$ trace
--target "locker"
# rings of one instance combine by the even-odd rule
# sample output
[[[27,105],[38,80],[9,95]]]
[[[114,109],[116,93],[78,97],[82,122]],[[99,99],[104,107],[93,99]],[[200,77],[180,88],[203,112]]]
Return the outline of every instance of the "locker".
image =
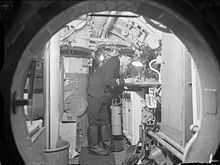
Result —
[[[162,94],[161,127],[161,132],[167,135],[170,139],[174,140],[177,144],[183,147],[191,136],[191,133],[189,128],[192,123],[192,92],[191,69],[191,59],[190,54],[178,38],[172,34],[163,34],[162,45],[162,57],[163,63],[161,67],[162,87]]]

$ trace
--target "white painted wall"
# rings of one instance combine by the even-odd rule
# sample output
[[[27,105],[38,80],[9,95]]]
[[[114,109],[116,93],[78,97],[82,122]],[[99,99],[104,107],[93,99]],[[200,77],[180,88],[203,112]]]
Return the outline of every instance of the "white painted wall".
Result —
[[[190,55],[181,41],[173,34],[163,34],[162,41],[162,51],[161,51],[163,63],[161,67],[162,89],[162,93],[161,116],[161,128],[160,130],[180,145],[183,147],[190,136],[190,128],[189,128],[192,123],[192,97],[191,74],[191,59]]]

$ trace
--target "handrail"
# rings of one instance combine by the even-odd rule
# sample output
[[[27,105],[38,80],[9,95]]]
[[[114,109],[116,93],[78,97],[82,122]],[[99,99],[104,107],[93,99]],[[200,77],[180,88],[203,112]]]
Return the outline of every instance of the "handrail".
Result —
[[[197,130],[193,135],[191,139],[186,143],[185,150],[183,157],[183,161],[186,161],[187,158],[192,146],[197,139],[199,132],[199,130]]]
[[[184,153],[184,147],[183,147],[178,144],[173,140],[167,136],[167,135],[162,132],[158,132],[158,134],[157,132],[158,136],[167,141],[172,145],[177,148],[177,149],[183,153]]]
[[[170,144],[160,137],[155,133],[151,131],[148,131],[148,135],[149,135],[154,138],[161,144],[164,146],[178,158],[182,161],[184,160],[184,154],[182,153]]]
[[[150,61],[149,66],[150,69],[158,74],[159,78],[159,83],[161,83],[161,75],[159,71],[155,69],[151,66],[153,64],[151,63],[158,62],[158,59],[154,59]]]
[[[45,127],[43,127],[39,128],[39,129],[35,134],[31,136],[31,139],[32,143],[36,141],[41,134],[42,134],[45,129]]]

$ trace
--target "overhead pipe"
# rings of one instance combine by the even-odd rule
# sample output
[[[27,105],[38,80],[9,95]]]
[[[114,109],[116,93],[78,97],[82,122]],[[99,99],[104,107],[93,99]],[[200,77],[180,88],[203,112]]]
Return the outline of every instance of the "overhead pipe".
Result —
[[[103,28],[103,30],[100,37],[103,39],[107,36],[106,35],[110,28],[112,28],[117,18],[118,17],[109,17],[106,22]],[[111,11],[110,14],[112,15],[116,15],[117,13],[117,11]]]
[[[63,41],[69,39],[69,37],[71,37],[76,31],[80,31],[79,30],[84,28],[87,24],[87,22],[83,20],[84,21],[82,21],[75,26],[78,28],[74,28],[70,30],[67,34],[60,39],[60,41]],[[82,24],[81,25],[81,26],[78,25]]]

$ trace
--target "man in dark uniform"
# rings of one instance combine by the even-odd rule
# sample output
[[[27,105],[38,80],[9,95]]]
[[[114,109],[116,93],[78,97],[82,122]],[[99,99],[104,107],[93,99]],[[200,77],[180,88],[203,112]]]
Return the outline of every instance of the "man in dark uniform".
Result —
[[[113,95],[123,90],[123,85],[120,85],[119,80],[120,76],[119,71],[120,73],[120,61],[118,56],[114,56],[98,62],[98,64],[91,74],[90,74],[88,88],[88,119],[89,123],[88,134],[88,149],[89,151],[99,155],[108,155],[109,152],[105,149],[104,145],[110,145],[111,141],[110,115],[110,106],[112,101]]]

